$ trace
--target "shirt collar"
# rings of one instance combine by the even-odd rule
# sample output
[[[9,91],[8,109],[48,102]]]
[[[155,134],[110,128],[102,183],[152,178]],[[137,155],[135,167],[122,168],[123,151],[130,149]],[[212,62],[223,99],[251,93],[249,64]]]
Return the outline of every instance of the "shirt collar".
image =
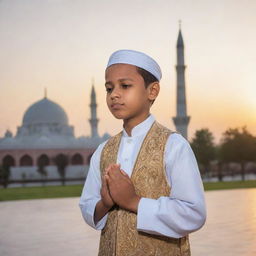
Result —
[[[138,136],[145,134],[148,132],[155,120],[154,116],[151,114],[150,113],[149,117],[139,124],[132,129],[131,133],[131,137]],[[123,131],[123,136],[125,137],[129,137],[129,136],[125,130],[124,128]]]

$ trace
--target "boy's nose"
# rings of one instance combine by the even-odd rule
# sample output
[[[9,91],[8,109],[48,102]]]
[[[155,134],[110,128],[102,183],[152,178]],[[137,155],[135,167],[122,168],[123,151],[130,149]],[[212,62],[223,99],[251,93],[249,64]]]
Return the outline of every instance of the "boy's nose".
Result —
[[[115,90],[114,88],[111,94],[111,99],[119,98],[120,96],[120,91],[119,90],[115,88]]]

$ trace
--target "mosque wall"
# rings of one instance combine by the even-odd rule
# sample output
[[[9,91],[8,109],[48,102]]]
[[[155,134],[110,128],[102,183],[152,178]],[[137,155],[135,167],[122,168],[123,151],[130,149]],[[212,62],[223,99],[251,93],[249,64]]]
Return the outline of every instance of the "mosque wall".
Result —
[[[46,175],[42,176],[38,171],[38,167],[34,166],[24,167],[11,167],[10,171],[10,179],[11,181],[34,180],[46,180],[56,179],[56,180],[60,179],[60,176],[57,169],[57,166],[53,166],[51,165],[49,166],[45,166]],[[87,175],[89,169],[89,165],[79,165],[75,166],[67,166],[66,171],[66,179],[85,179]]]
[[[38,160],[42,155],[46,155],[49,160],[49,164],[53,164],[54,166],[54,157],[55,157],[60,154],[66,155],[68,159],[68,165],[76,165],[76,160],[79,164],[79,159],[81,159],[83,165],[88,165],[90,160],[91,156],[95,150],[96,149],[92,148],[90,149],[36,149],[30,149],[24,150],[26,149],[6,150],[0,150],[0,164],[4,165],[3,164],[7,157],[12,158],[14,163],[15,164],[11,164],[11,166],[24,166],[24,163],[28,162],[29,163],[29,159],[31,159],[32,165],[33,166],[37,166]],[[27,166],[31,166],[31,164],[27,164],[29,165]]]
[[[59,155],[63,155],[67,157],[67,165],[65,169],[65,178],[68,182],[66,183],[75,184],[80,183],[84,181],[87,175],[89,168],[89,163],[92,155],[95,150],[96,149],[92,148],[88,149],[31,149],[27,150],[23,149],[15,150],[0,150],[0,165],[4,166],[8,166],[10,169],[10,177],[9,175],[10,186],[39,186],[43,183],[49,185],[61,185],[61,178],[59,173],[57,165],[54,160],[55,157]],[[38,166],[40,162],[44,164],[43,165],[44,175],[41,174]]]

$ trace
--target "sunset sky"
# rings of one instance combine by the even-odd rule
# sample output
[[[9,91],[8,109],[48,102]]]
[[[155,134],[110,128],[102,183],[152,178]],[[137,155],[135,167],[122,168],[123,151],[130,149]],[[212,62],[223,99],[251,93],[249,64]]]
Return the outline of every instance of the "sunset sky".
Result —
[[[94,78],[97,97],[100,136],[106,132],[113,134],[119,131],[122,127],[121,121],[115,120],[108,111],[105,103],[104,72],[109,55],[114,51],[120,49],[133,49],[145,52],[157,60],[162,69],[161,91],[160,95],[152,108],[152,112],[159,122],[174,130],[172,119],[176,112],[176,44],[180,20],[182,20],[182,32],[185,45],[186,79],[186,91],[188,106],[188,113],[191,117],[189,128],[189,139],[193,136],[195,130],[207,127],[212,131],[217,142],[226,128],[247,126],[250,133],[256,134],[256,0],[250,0],[132,0],[128,1],[108,0],[0,0],[0,138],[8,128],[16,135],[17,126],[21,125],[23,114],[30,105],[43,98],[45,86],[49,98],[62,106],[68,115],[70,124],[74,126],[76,136],[89,135],[90,131],[88,123],[91,85],[92,78]]]

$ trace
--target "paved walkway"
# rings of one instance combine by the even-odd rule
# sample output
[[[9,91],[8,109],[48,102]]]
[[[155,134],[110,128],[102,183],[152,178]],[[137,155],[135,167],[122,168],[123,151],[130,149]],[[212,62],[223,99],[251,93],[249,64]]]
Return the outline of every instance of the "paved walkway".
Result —
[[[68,198],[64,199],[50,199],[19,201],[0,202],[0,256],[7,256],[96,256],[99,238],[99,233],[90,228],[83,222],[78,205],[78,198]],[[217,191],[207,192],[206,195],[208,214],[207,222],[203,229],[191,235],[192,256],[252,256],[256,255],[256,189],[242,189],[240,190]]]

